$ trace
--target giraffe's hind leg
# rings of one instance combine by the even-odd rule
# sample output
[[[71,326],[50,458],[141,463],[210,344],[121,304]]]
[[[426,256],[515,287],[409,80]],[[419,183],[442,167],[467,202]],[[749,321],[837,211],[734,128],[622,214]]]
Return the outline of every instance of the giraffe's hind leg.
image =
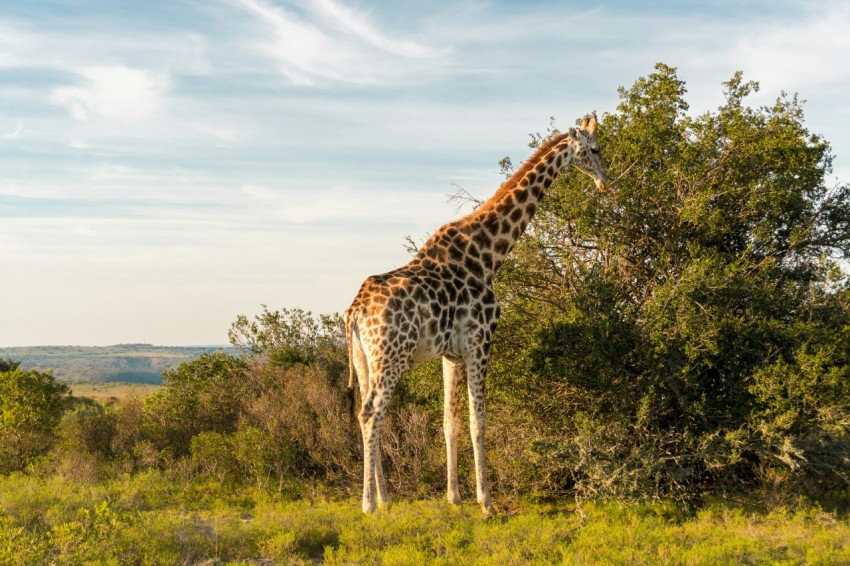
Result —
[[[447,498],[450,503],[457,505],[461,500],[458,487],[457,468],[457,436],[459,427],[458,406],[459,389],[463,377],[464,367],[463,363],[454,362],[444,357],[442,361],[444,381],[444,432],[446,444],[447,464]]]
[[[389,508],[391,504],[386,488],[386,484],[382,466],[382,460],[380,452],[380,439],[378,439],[376,456],[375,461],[375,477],[377,489],[377,503],[379,508]]]
[[[386,484],[381,462],[379,437],[372,448],[372,436],[378,437],[378,430],[373,430],[367,435],[367,427],[375,428],[374,418],[369,421],[359,418],[360,422],[364,459],[364,481],[363,510],[367,513],[374,511],[376,506],[372,498],[374,493],[379,507],[389,507],[390,501],[386,489]],[[370,462],[374,462],[373,466]]]
[[[374,494],[376,490],[376,469],[375,465],[376,449],[375,411],[374,406],[376,391],[372,389],[363,399],[361,410],[358,416],[363,439],[363,449],[364,471],[362,505],[363,513],[374,513],[376,506]]]
[[[380,430],[387,406],[393,389],[398,379],[396,373],[402,373],[397,370],[384,375],[366,395],[359,417],[363,437],[364,457],[364,483],[362,503],[364,513],[372,513],[376,508],[376,501],[384,506],[389,504],[382,467],[380,460]]]

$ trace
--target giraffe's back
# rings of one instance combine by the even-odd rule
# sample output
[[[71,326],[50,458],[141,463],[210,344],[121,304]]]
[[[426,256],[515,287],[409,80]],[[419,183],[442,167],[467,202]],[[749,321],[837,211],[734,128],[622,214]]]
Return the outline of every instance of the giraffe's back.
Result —
[[[483,332],[491,334],[498,316],[498,306],[487,275],[483,269],[469,271],[469,256],[452,251],[467,247],[467,236],[447,225],[437,231],[409,264],[388,273],[367,277],[349,310],[356,316],[360,338],[364,348],[380,351],[382,356],[401,357],[409,355],[410,361],[421,362],[445,356],[451,359],[462,359],[469,335]],[[447,230],[453,238],[446,237]]]

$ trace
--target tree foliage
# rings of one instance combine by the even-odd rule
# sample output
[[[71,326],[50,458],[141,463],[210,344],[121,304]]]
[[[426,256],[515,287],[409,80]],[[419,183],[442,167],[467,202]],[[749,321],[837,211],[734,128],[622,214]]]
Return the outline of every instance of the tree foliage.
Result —
[[[591,191],[582,177],[574,174],[560,180],[497,280],[506,307],[494,356],[495,380],[505,397],[530,416],[538,433],[526,447],[539,466],[538,486],[545,490],[576,489],[591,493],[690,493],[704,488],[738,485],[772,470],[786,481],[809,479],[808,487],[823,489],[850,481],[848,444],[850,292],[840,261],[850,258],[850,187],[826,185],[833,158],[827,141],[805,129],[800,99],[782,94],[771,107],[751,108],[744,100],[759,87],[737,73],[724,85],[725,103],[714,112],[689,115],[685,87],[673,68],[658,64],[655,72],[623,90],[618,111],[605,117],[598,133],[614,187],[608,194]]]
[[[311,312],[298,308],[286,308],[271,312],[266,305],[262,305],[263,312],[251,319],[244,315],[239,315],[228,332],[230,343],[244,355],[264,355],[272,365],[286,369],[299,364],[304,365],[318,364],[323,367],[329,377],[335,379],[347,369],[342,317],[338,314],[313,316]]]
[[[67,386],[56,381],[51,373],[34,370],[22,370],[19,363],[8,360],[0,360],[0,472],[22,470],[35,458],[48,452],[55,441],[54,431],[62,416],[69,390]]]
[[[158,444],[169,449],[174,456],[188,455],[193,436],[202,432],[232,432],[236,427],[247,393],[245,375],[247,368],[246,362],[225,352],[204,353],[196,360],[181,365],[164,373],[163,378],[164,389],[145,399],[145,410],[151,435]]]

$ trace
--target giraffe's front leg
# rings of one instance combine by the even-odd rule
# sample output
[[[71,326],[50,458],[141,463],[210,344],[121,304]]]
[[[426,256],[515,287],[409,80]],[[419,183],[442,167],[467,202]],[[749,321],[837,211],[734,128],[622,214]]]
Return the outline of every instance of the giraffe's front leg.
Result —
[[[461,500],[459,492],[457,474],[457,435],[459,427],[458,410],[458,399],[459,389],[465,365],[451,361],[444,357],[442,361],[444,381],[444,432],[446,444],[447,462],[447,498],[450,503],[457,505]]]
[[[477,500],[481,506],[484,516],[489,518],[494,514],[494,510],[490,498],[487,482],[484,442],[485,420],[484,379],[486,368],[486,360],[477,360],[473,362],[467,362],[469,407],[470,413],[470,430],[473,446],[476,476]]]

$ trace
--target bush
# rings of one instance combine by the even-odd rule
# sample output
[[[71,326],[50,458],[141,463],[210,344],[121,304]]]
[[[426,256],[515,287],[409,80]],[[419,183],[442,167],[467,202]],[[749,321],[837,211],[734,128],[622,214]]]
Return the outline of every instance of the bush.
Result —
[[[19,368],[19,363],[8,360],[0,360],[0,473],[22,470],[36,458],[49,452],[55,441],[55,430],[64,411],[69,390],[67,386],[57,382],[51,373],[34,370],[24,371]]]
[[[270,365],[277,368],[286,369],[299,365],[316,366],[320,367],[332,382],[348,371],[342,318],[338,314],[314,316],[311,312],[296,308],[271,311],[263,304],[263,312],[252,320],[244,315],[239,315],[228,333],[230,343],[246,356],[264,355]]]
[[[831,489],[850,487],[850,405],[846,402],[850,397],[849,326],[844,328],[840,339],[828,344],[809,344],[799,347],[790,362],[780,359],[764,366],[754,373],[749,389],[755,400],[755,408],[746,439],[746,449],[757,454],[760,460],[772,469],[781,469],[780,476],[797,485],[797,489],[816,497]]]
[[[189,454],[192,437],[202,432],[213,432],[226,433],[234,431],[241,414],[248,391],[246,387],[245,372],[248,366],[243,360],[223,352],[203,353],[199,359],[181,365],[164,373],[164,388],[144,400],[145,426],[151,440],[162,451],[167,451],[175,457],[181,457]]]
[[[57,460],[57,470],[60,476],[71,480],[83,482],[95,482],[109,472],[108,468],[113,458],[112,444],[116,428],[115,415],[93,400],[78,400],[75,407],[64,415],[57,429],[58,441],[55,451]]]
[[[222,483],[228,480],[233,480],[238,474],[237,460],[234,454],[234,445],[230,436],[215,432],[201,432],[191,438],[191,462],[200,473],[214,478]]]
[[[332,482],[340,478],[353,475],[358,466],[355,459],[359,448],[359,433],[349,409],[346,387],[342,380],[330,381],[322,367],[297,365],[283,370],[257,358],[250,374],[253,395],[246,408],[246,424],[256,428],[268,435],[268,441],[280,454],[280,472],[288,471],[297,476],[313,477],[320,476]]]
[[[284,479],[291,475],[296,466],[295,456],[290,442],[282,442],[267,431],[242,422],[230,439],[233,446],[234,455],[242,476],[246,482],[254,482],[258,489],[265,490],[276,480],[279,492]]]
[[[445,477],[445,447],[440,427],[433,422],[427,410],[413,403],[403,404],[399,403],[388,412],[381,429],[381,452],[387,481],[395,494],[424,495],[433,495],[444,489]],[[460,446],[465,445],[461,438]],[[465,471],[461,467],[459,473]]]

